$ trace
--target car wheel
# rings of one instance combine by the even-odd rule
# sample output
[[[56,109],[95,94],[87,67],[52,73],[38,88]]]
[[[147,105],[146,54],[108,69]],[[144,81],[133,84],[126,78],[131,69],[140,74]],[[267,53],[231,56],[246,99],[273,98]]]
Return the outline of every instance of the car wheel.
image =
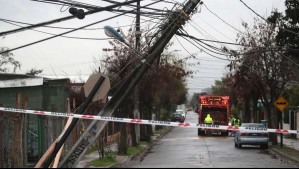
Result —
[[[205,136],[205,131],[201,130],[203,129],[198,129],[198,136]]]
[[[238,146],[238,148],[242,148],[242,144],[239,143]]]
[[[268,144],[264,144],[260,145],[260,148],[263,149],[268,149]]]
[[[201,136],[202,132],[201,134],[201,129],[198,129],[198,136]]]

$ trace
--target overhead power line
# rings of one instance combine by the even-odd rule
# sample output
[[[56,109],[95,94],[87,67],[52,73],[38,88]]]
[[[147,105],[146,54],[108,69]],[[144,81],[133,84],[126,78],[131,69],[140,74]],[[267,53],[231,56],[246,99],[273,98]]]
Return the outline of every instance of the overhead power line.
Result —
[[[55,5],[65,5],[78,7],[83,8],[89,10],[93,10],[102,8],[102,7],[94,5],[87,4],[85,3],[81,3],[69,0],[68,1],[64,0],[32,0],[35,1],[39,2],[48,3],[55,2]],[[144,11],[139,12],[145,16],[148,15],[165,15],[162,13],[152,12]],[[109,9],[106,11],[115,12],[126,12],[126,10],[114,9]],[[144,9],[149,9],[155,11],[163,12],[163,10],[152,8],[144,7]],[[110,3],[117,4],[119,4],[119,2],[112,1],[108,0],[103,0]],[[129,13],[133,14],[137,14],[137,12],[135,11],[130,11]],[[126,6],[131,6],[136,7],[136,5],[129,4]]]
[[[54,36],[47,38],[34,42],[21,46],[8,50],[4,51],[0,53],[1,54],[7,53],[12,51],[26,47],[42,42],[48,40],[64,35],[81,29],[97,24],[114,18],[124,15],[126,12],[125,13],[116,15],[112,17],[104,19],[100,21],[95,22],[91,24],[86,25],[75,29],[73,30],[68,31],[60,34],[58,34]],[[145,5],[145,6],[149,6],[164,0],[158,0],[158,1]],[[139,0],[135,0],[133,1],[137,1]]]
[[[236,43],[234,43],[219,41],[213,40],[203,39],[195,38],[198,40],[203,41],[214,42],[219,43],[232,45],[243,46],[249,47],[249,45],[244,45]],[[175,33],[180,36],[185,36],[191,38],[191,35],[187,35],[179,32]]]
[[[270,22],[266,19],[260,15],[246,4],[246,3],[241,0],[239,1],[241,2],[250,10],[265,21],[269,24],[275,26],[277,26],[277,25]],[[297,33],[293,31],[286,29],[282,28],[278,26],[278,27],[285,31],[289,32],[298,36],[299,36],[299,33]]]
[[[75,16],[70,16],[66,17],[49,21],[26,27],[21,28],[0,33],[0,36],[2,36],[18,32],[38,27],[47,25],[64,21],[75,18]],[[132,0],[130,1],[121,3],[105,7],[104,7],[97,9],[86,12],[83,13],[86,15],[87,15],[99,12],[105,11],[109,9],[110,9],[124,5],[137,2],[139,0]],[[126,12],[124,13],[128,13],[130,12]],[[140,0],[142,1],[144,0]]]
[[[234,27],[230,24],[228,23],[216,14],[213,12],[204,4],[204,5],[209,12],[210,12],[218,18],[223,22],[235,30],[241,33],[242,35],[243,33],[243,32]]]
[[[1,18],[0,17],[0,21],[12,24],[12,23],[16,23],[20,24],[29,25],[31,26],[35,24],[29,23],[28,23],[12,20]],[[74,28],[68,27],[64,27],[50,26],[44,25],[46,26],[41,26],[46,28],[61,29],[77,29],[73,27]],[[97,30],[101,30],[105,28],[101,27],[98,27],[100,28],[86,28],[81,30],[85,30],[92,31]],[[134,24],[127,24],[129,25],[118,26],[113,28],[131,27]],[[145,20],[142,22],[140,23],[153,22],[150,18],[149,20]]]
[[[113,38],[93,38],[77,37],[65,36],[61,36],[61,37],[74,39],[89,40],[108,40]],[[43,31],[41,31],[33,29],[31,30],[34,31],[45,34],[52,35],[58,35],[56,34],[50,33]],[[20,27],[24,27],[23,26],[9,22],[10,21],[5,21],[0,19],[0,21],[13,25]]]
[[[299,49],[299,48],[294,48],[284,47],[278,46],[278,48],[272,48],[260,47],[264,49],[263,53],[264,52],[273,52],[290,51],[298,51]],[[199,39],[193,36],[186,34],[181,33],[177,33],[177,35],[186,37],[199,41],[203,40],[201,39]],[[236,55],[248,55],[256,53],[258,53],[261,51],[256,51],[252,52],[238,53],[233,53]],[[249,47],[253,47],[255,46],[249,45],[245,45],[230,43],[226,42],[225,43],[229,44],[242,46]],[[220,43],[224,43],[224,42],[216,41],[214,42]],[[213,42],[212,40],[207,40],[205,41],[209,41]]]
[[[46,3],[51,3],[57,5],[66,5],[78,7],[83,8],[89,10],[102,8],[102,7],[95,5],[93,5],[85,3],[79,2],[68,0],[31,0],[34,1]],[[143,7],[141,8],[157,11],[162,11],[162,10],[154,8],[148,7]],[[109,0],[102,0],[113,4],[119,4],[120,2]],[[127,4],[127,6],[136,7],[136,5],[132,4]]]

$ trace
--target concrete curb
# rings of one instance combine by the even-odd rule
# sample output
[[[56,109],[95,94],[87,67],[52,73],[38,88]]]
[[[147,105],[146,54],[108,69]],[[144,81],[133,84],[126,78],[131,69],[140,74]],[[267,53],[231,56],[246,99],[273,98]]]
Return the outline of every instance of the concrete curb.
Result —
[[[295,163],[298,163],[299,165],[299,160],[296,159],[291,156],[284,153],[278,150],[274,147],[273,146],[270,150],[271,152],[277,155],[278,155],[283,158],[291,161]]]

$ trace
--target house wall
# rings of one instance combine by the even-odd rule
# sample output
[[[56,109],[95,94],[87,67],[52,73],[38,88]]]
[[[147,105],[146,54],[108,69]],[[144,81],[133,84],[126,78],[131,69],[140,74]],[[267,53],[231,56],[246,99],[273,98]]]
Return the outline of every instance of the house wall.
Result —
[[[52,80],[44,81],[43,86],[26,87],[10,88],[0,88],[0,107],[7,107],[16,108],[16,98],[18,93],[21,94],[21,108],[24,108],[25,96],[28,97],[28,105],[27,109],[38,110],[61,112],[66,112],[66,101],[69,96],[70,83],[69,79],[63,79],[59,80]],[[28,157],[29,161],[38,159],[42,156],[45,151],[51,144],[61,133],[65,124],[66,119],[57,117],[49,117],[38,115],[28,115],[27,124],[27,143],[29,152]],[[3,131],[2,136],[0,132],[0,139],[6,140],[5,138],[12,137],[8,134],[4,135],[6,133],[12,133],[14,125],[13,127],[6,127],[4,133]],[[5,117],[2,116],[7,116],[8,121],[7,119],[6,123],[10,124],[10,121],[14,120],[16,113],[6,114],[8,113],[3,112],[0,121]],[[10,167],[10,164],[5,165]],[[6,162],[10,161],[8,158]],[[6,150],[9,151],[9,148]]]

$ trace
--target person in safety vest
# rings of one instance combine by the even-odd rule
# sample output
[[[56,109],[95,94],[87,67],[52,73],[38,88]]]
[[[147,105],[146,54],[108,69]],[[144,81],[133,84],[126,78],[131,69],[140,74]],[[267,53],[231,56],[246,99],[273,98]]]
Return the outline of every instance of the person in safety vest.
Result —
[[[235,118],[233,122],[232,126],[237,126],[238,128],[241,124],[241,122],[239,118]],[[232,131],[230,135],[231,136],[233,136],[234,135],[236,131]]]
[[[204,121],[206,124],[212,124],[213,123],[213,119],[211,118],[210,114],[207,114],[207,116]]]
[[[233,115],[231,115],[230,120],[231,126],[234,126],[235,119]]]
[[[234,126],[238,126],[238,128],[241,124],[241,123],[240,119],[236,118],[235,120],[234,118]]]
[[[230,118],[230,122],[231,124],[229,125],[234,126],[235,126],[236,117],[235,119],[233,115],[232,114]],[[235,133],[234,131],[230,131],[230,133],[229,137],[233,137]]]

